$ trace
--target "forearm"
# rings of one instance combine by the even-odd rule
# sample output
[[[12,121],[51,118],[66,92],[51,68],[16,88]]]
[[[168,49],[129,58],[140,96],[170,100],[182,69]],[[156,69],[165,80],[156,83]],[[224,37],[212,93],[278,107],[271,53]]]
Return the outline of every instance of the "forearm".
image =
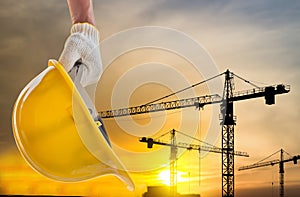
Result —
[[[94,16],[92,0],[68,0],[68,2],[70,13],[72,19],[72,23],[74,24],[79,23],[83,23],[85,22],[95,25],[95,20]]]

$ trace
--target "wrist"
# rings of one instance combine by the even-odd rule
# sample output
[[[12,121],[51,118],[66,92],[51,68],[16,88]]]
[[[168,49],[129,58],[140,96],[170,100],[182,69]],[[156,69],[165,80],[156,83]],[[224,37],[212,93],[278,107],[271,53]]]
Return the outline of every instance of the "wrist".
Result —
[[[71,16],[73,25],[74,24],[79,23],[89,22],[88,23],[95,25],[95,21],[93,9],[93,5],[92,0],[68,0],[68,3]]]
[[[96,27],[91,24],[87,23],[77,23],[73,25],[71,29],[71,34],[79,33],[82,34],[88,38],[97,45],[99,42],[99,32]]]

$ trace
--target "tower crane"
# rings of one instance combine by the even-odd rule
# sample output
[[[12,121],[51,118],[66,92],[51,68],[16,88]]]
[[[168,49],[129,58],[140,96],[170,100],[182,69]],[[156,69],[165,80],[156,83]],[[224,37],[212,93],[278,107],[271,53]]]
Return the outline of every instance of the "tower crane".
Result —
[[[154,144],[166,146],[170,146],[170,180],[171,196],[175,196],[177,192],[177,152],[178,148],[181,148],[189,150],[193,150],[202,151],[217,153],[222,153],[222,148],[217,147],[213,145],[206,143],[207,145],[206,146],[202,145],[184,143],[176,141],[176,132],[181,134],[187,137],[194,139],[194,138],[174,129],[171,130],[171,131],[164,134],[161,137],[169,133],[171,134],[170,142],[163,141],[158,138],[156,139],[144,137],[140,138],[139,142],[143,142],[147,143],[147,148],[152,148]],[[249,157],[249,156],[246,152],[236,151],[235,150],[234,155],[239,156]]]
[[[280,192],[280,197],[284,197],[284,163],[293,161],[294,164],[297,164],[297,160],[300,159],[300,155],[293,156],[287,159],[284,159],[284,155],[283,155],[285,151],[282,149],[280,149],[280,150],[271,155],[264,159],[259,162],[255,163],[251,165],[244,166],[239,168],[239,170],[246,170],[260,167],[271,166],[279,164],[279,175],[280,173],[279,179],[280,185],[280,189],[279,194]],[[280,153],[280,159],[273,160],[262,162],[265,160],[278,153],[279,151]]]
[[[275,104],[275,95],[288,93],[290,90],[290,85],[281,84],[262,87],[259,87],[228,70],[224,72],[211,78],[192,85],[188,87],[143,105],[126,108],[103,111],[99,113],[101,118],[109,118],[134,115],[152,112],[177,109],[191,107],[195,106],[200,109],[207,105],[220,103],[221,113],[221,120],[220,124],[222,129],[222,197],[234,197],[234,127],[236,124],[236,117],[234,116],[233,105],[234,101],[239,101],[262,97],[264,97],[267,105]],[[223,96],[216,94],[202,96],[157,103],[157,102],[170,96],[179,93],[213,79],[222,75],[225,75],[225,81],[224,85]],[[234,76],[254,86],[254,88],[243,91],[233,92],[234,88]]]

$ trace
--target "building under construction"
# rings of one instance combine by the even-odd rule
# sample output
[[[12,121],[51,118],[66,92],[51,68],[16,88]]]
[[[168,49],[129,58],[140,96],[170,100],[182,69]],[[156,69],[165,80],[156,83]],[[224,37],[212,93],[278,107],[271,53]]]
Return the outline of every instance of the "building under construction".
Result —
[[[142,197],[171,197],[171,196],[173,197],[173,195],[174,194],[170,193],[170,187],[164,186],[148,186],[147,188],[147,192],[142,195]],[[176,193],[175,197],[200,197],[200,194],[182,194]]]

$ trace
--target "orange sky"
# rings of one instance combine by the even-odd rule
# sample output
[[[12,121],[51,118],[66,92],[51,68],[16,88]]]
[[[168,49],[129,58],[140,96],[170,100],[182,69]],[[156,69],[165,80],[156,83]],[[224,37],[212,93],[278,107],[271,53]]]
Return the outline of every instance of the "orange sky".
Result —
[[[236,157],[235,164],[235,194],[241,197],[278,195],[278,166],[268,167],[244,171],[237,171],[238,167],[254,163],[283,148],[292,155],[300,154],[299,144],[300,92],[299,46],[300,34],[299,12],[300,4],[297,0],[288,2],[269,0],[262,0],[233,2],[168,0],[164,1],[121,1],[103,0],[94,2],[96,25],[100,29],[102,56],[105,68],[96,92],[96,106],[99,111],[119,107],[139,105],[153,100],[212,76],[205,75],[205,66],[212,65],[219,74],[228,68],[235,73],[261,86],[285,83],[292,85],[290,93],[276,97],[276,105],[266,106],[263,98],[237,102],[234,109],[237,116],[237,124],[235,128],[235,149],[249,153],[249,158]],[[22,88],[35,76],[46,68],[48,58],[58,58],[70,29],[70,20],[66,1],[11,0],[0,2],[1,45],[0,56],[1,63],[0,82],[0,194],[34,194],[138,197],[145,192],[148,185],[162,185],[159,175],[162,171],[168,170],[168,148],[163,148],[164,154],[149,153],[150,157],[145,159],[144,153],[152,150],[146,149],[146,144],[139,143],[137,139],[142,136],[158,136],[174,128],[220,147],[220,129],[218,117],[212,116],[214,109],[219,111],[219,105],[207,106],[200,112],[195,108],[135,116],[133,121],[126,117],[115,120],[109,119],[104,120],[115,151],[127,166],[136,185],[136,190],[132,192],[127,191],[123,183],[113,177],[103,177],[79,183],[61,183],[45,178],[31,169],[19,154],[13,138],[11,126],[11,114],[14,102]],[[221,196],[221,155],[211,153],[201,157],[200,182],[198,153],[191,151],[179,156],[178,169],[185,182],[178,182],[178,192],[183,193],[199,193],[205,197]],[[285,176],[286,196],[293,197],[300,192],[300,167],[288,162],[285,166]],[[156,43],[152,40],[142,40],[145,35],[135,34],[125,42],[121,39],[125,30],[144,26],[151,27],[162,27],[162,33],[180,33],[178,34],[161,34]],[[223,92],[210,92],[207,87],[212,84],[207,84],[169,98],[175,99]],[[253,88],[236,78],[236,91]],[[109,62],[112,54],[127,47],[130,42],[132,48]],[[201,55],[213,59],[202,67],[195,63]],[[188,38],[201,46],[205,54],[195,50]],[[149,43],[160,44],[161,48],[148,46]],[[223,76],[217,81],[223,85]],[[178,136],[178,141],[188,140]],[[269,159],[279,159],[278,155]],[[142,45],[139,49],[133,44]],[[157,169],[158,165],[165,167]],[[113,42],[113,46],[106,45]]]

